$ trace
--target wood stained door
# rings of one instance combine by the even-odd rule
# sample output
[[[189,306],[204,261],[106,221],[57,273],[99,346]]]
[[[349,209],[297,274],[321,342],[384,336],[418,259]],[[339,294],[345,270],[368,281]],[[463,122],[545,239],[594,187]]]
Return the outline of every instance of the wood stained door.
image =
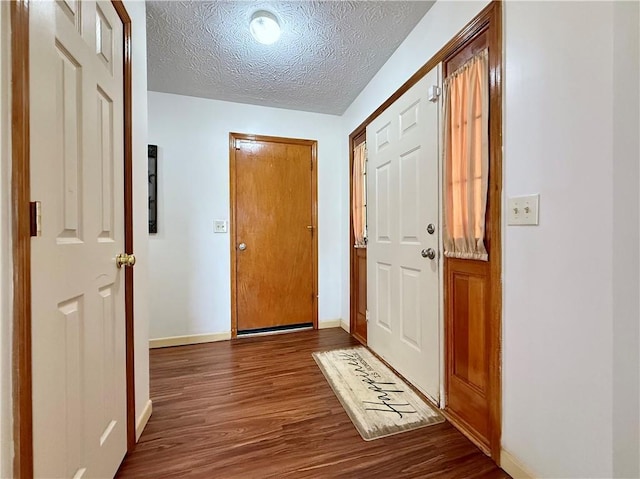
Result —
[[[366,346],[367,342],[367,253],[367,249],[362,247],[355,248],[352,243],[351,248],[353,248],[352,255],[351,292],[351,299],[353,303],[351,306],[352,311],[351,332],[353,336]]]
[[[350,137],[350,163],[349,167],[350,177],[350,216],[349,220],[350,236],[350,298],[351,302],[350,307],[350,333],[359,341],[366,346],[367,343],[367,251],[366,246],[356,246],[353,222],[353,211],[354,203],[353,192],[354,180],[353,176],[354,154],[354,148],[366,142],[366,130],[363,130],[359,135]]]
[[[493,10],[490,23],[483,31],[479,32],[463,47],[444,61],[445,78],[482,50],[489,48],[490,75],[489,88],[489,148],[490,152],[488,200],[487,205],[485,243],[489,257],[488,261],[448,258],[444,262],[445,290],[445,331],[446,365],[445,371],[446,411],[450,419],[482,448],[487,453],[497,459],[500,449],[500,345],[500,227],[501,168],[500,153],[500,95],[496,77],[500,70],[500,52],[499,27],[494,19],[500,15],[497,5]]]
[[[232,258],[232,334],[303,325],[316,326],[317,318],[316,267],[317,259],[316,197],[316,142],[309,140],[299,140],[231,134]]]
[[[124,251],[125,231],[124,208],[124,137],[123,24],[111,2],[32,2],[30,7],[31,175],[30,181],[32,200],[40,202],[41,231],[31,242],[32,314],[33,448],[35,477],[113,477],[127,448],[125,340],[125,281],[123,269],[117,269],[115,257]]]
[[[440,70],[436,66],[371,123],[367,127],[368,156],[367,185],[368,196],[367,211],[368,236],[367,255],[369,321],[368,326],[368,346],[438,404],[440,388],[439,279],[439,248],[438,221],[439,217],[438,162],[438,104],[427,100],[428,87],[438,85]]]

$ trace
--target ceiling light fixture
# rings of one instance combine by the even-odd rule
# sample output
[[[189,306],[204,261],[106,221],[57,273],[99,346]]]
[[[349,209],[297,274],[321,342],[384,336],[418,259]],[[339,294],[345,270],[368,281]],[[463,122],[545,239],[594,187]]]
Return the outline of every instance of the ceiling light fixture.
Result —
[[[255,40],[263,44],[268,45],[275,43],[279,39],[281,32],[280,26],[277,17],[268,11],[261,10],[254,13],[251,18],[250,25],[250,31]]]

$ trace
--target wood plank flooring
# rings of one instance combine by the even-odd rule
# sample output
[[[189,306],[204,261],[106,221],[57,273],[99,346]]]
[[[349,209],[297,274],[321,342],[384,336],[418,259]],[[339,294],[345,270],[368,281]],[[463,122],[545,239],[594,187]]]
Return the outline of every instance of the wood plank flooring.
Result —
[[[496,479],[510,478],[460,433],[447,423],[368,442],[362,440],[312,358],[311,352],[338,348],[358,344],[339,328],[240,339],[217,343],[150,350],[151,390],[153,414],[134,452],[126,457],[117,478],[271,478],[426,478],[453,479],[476,478]]]

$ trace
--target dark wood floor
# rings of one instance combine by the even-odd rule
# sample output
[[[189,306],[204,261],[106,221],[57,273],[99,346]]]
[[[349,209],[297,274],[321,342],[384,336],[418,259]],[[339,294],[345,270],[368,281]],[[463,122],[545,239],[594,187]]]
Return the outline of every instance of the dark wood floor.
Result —
[[[153,414],[134,452],[125,459],[118,474],[118,478],[152,478],[191,477],[214,478],[452,478],[509,478],[494,463],[448,423],[437,425],[368,442],[362,440],[311,357],[312,352],[357,344],[348,334],[338,328],[243,339],[200,345],[151,350],[150,362]]]

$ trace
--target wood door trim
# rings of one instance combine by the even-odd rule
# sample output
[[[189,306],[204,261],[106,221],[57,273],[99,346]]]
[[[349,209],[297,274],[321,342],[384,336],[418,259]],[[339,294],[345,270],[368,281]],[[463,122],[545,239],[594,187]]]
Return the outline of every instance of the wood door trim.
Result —
[[[236,215],[237,196],[236,185],[237,175],[235,145],[237,140],[258,141],[302,145],[311,147],[312,175],[311,181],[313,237],[312,246],[312,278],[314,295],[313,299],[312,314],[313,329],[318,329],[318,241],[317,174],[317,140],[312,140],[258,135],[229,132],[229,175],[230,197],[230,252],[231,320],[231,339],[237,338],[238,327],[237,308],[237,279],[236,262],[237,258],[235,245],[237,232],[236,227]]]
[[[30,218],[30,137],[29,42],[29,0],[16,0],[11,3],[11,48],[12,58],[11,69],[12,119],[11,123],[12,155],[12,174],[11,178],[12,212],[13,306],[13,334],[12,338],[13,384],[13,422],[14,452],[13,473],[16,478],[33,478],[32,379],[31,309],[31,255]]]
[[[133,159],[132,76],[132,24],[131,19],[122,0],[111,0],[113,5],[123,25],[123,56],[124,130],[124,189],[125,253],[134,255],[133,232],[134,225],[133,218]],[[126,360],[127,452],[133,451],[136,443],[135,358],[134,349],[135,342],[134,331],[134,268],[125,268],[125,286]]]
[[[32,299],[31,284],[30,188],[30,163],[29,0],[15,0],[10,4],[11,44],[12,112],[11,116],[12,166],[11,188],[12,202],[13,314],[12,358],[13,364],[13,429],[14,449],[13,472],[15,477],[28,479],[33,477],[33,426],[32,385],[31,310]],[[133,252],[132,163],[132,93],[131,20],[121,0],[112,0],[113,5],[123,23],[124,48],[124,145],[125,207],[125,248],[127,252]],[[126,349],[127,387],[127,449],[130,453],[135,445],[135,408],[133,275],[130,267],[125,276]]]
[[[502,27],[502,2],[494,2],[492,11],[488,12],[489,31],[490,109],[491,113],[490,120],[490,164],[493,168],[494,181],[492,183],[493,191],[489,193],[495,198],[490,206],[492,254],[490,278],[491,289],[490,320],[490,327],[493,334],[489,335],[490,346],[489,383],[491,398],[489,403],[491,432],[490,439],[491,457],[500,465],[502,420],[502,271],[502,184],[503,163],[502,152],[503,145],[502,128],[502,50],[503,46]]]
[[[353,131],[349,136],[350,153],[350,167],[352,168],[354,141],[365,132],[367,126],[438,64],[452,57],[461,49],[483,32],[488,31],[489,35],[490,105],[491,110],[490,127],[490,135],[494,140],[490,146],[490,160],[495,175],[494,190],[489,193],[500,199],[502,191],[502,4],[500,0],[494,0],[486,7],[357,127]],[[490,402],[490,455],[499,465],[502,418],[502,375],[501,367],[502,329],[502,284],[501,205],[500,201],[493,201],[490,206],[491,222],[492,259],[490,270],[491,299],[490,314],[490,370],[489,380]],[[353,277],[354,259],[351,251],[350,277]],[[453,424],[461,430],[465,427],[451,417]],[[353,232],[351,231],[349,248],[353,245]],[[353,304],[354,292],[352,283],[350,293]]]

